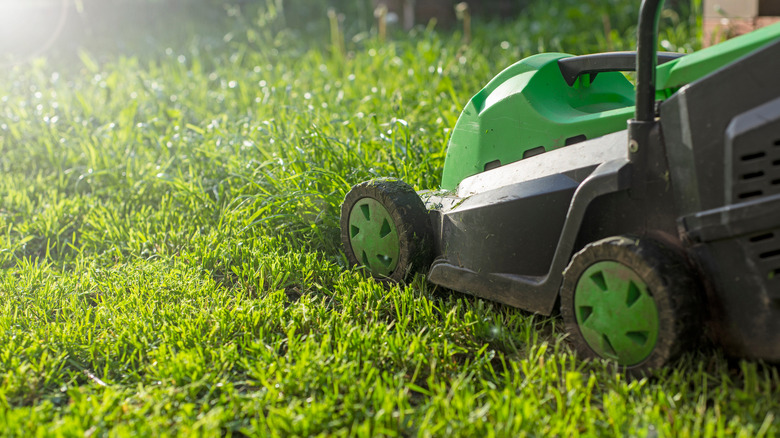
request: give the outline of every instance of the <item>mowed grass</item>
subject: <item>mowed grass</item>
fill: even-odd
[[[650,379],[628,380],[604,363],[578,361],[567,346],[559,318],[539,316],[432,287],[420,275],[408,284],[385,288],[346,266],[340,247],[338,226],[339,204],[352,184],[378,176],[396,176],[421,189],[438,187],[448,134],[466,100],[500,70],[522,57],[544,50],[580,53],[632,48],[632,29],[617,22],[633,19],[635,12],[615,11],[611,37],[603,37],[601,16],[583,6],[563,10],[564,1],[536,5],[514,23],[475,25],[473,42],[463,45],[459,32],[440,34],[423,28],[383,40],[370,31],[331,40],[328,28],[314,26],[313,34],[291,30],[274,14],[202,21],[170,45],[133,33],[143,51],[90,49],[75,55],[5,66],[0,78],[0,435],[118,436],[138,435],[582,436],[777,436],[780,381],[777,367],[746,361],[728,361],[716,350],[702,348]],[[672,16],[665,21],[665,49],[690,50],[698,46],[686,22]]]

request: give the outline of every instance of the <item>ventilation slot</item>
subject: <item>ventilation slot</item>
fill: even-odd
[[[774,228],[743,237],[742,241],[739,245],[745,250],[746,262],[746,269],[752,271],[753,275],[757,275],[759,280],[766,285],[766,289],[780,304],[780,228]]]
[[[530,157],[544,153],[546,151],[544,147],[545,146],[540,146],[524,151],[523,155],[523,159],[530,158]]]
[[[774,238],[774,234],[772,233],[767,233],[763,234],[751,237],[749,240],[751,243],[755,243],[767,240]]]
[[[489,162],[484,165],[484,171],[492,170],[501,166],[501,164],[500,160],[494,160],[490,162]]]
[[[730,174],[731,190],[730,201],[737,203],[780,194],[780,146],[780,140],[777,136],[777,130],[773,128],[771,135],[767,132],[760,137],[746,137],[742,136],[736,139],[733,144]]]
[[[755,171],[757,172],[753,172],[742,175],[742,180],[747,180],[759,178],[764,176],[766,174],[762,171]]]
[[[759,254],[759,258],[763,259],[767,259],[775,257],[780,256],[780,249],[774,249],[776,250],[769,251]]]
[[[758,191],[754,191],[742,193],[741,192],[738,196],[739,199],[747,199],[762,196],[763,192],[759,190]]]
[[[565,140],[565,145],[567,146],[581,142],[586,140],[588,138],[583,134],[579,135],[570,137]]]
[[[766,156],[766,153],[762,151],[763,152],[759,152],[746,155],[742,156],[741,159],[743,161],[750,161],[762,158]]]

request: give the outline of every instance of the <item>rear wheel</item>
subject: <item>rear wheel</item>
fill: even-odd
[[[611,359],[632,374],[639,375],[665,365],[687,350],[695,339],[698,322],[697,300],[698,292],[697,284],[684,258],[654,240],[621,236],[604,239],[588,245],[574,256],[565,271],[561,295],[561,311],[570,340],[577,351],[584,356]]]
[[[430,263],[432,244],[432,230],[425,205],[411,186],[399,180],[379,179],[361,183],[354,186],[346,196],[341,211],[341,236],[347,258],[351,265],[365,266],[375,278],[397,282],[401,281],[416,272],[427,268]]]

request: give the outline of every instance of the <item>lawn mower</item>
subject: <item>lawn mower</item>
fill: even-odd
[[[381,281],[397,282],[423,271],[431,283],[547,316],[559,310],[572,345],[583,357],[608,359],[631,374],[644,374],[667,364],[708,336],[730,355],[780,362],[780,25],[771,26],[688,55],[657,52],[657,28],[663,0],[644,0],[639,11],[637,51],[573,56],[560,53],[538,54],[520,61],[501,72],[468,102],[454,127],[447,149],[440,189],[417,192],[401,181],[384,178],[356,184],[346,196],[341,209],[341,235],[347,260],[366,269]],[[625,77],[627,71],[636,71],[635,85]]]

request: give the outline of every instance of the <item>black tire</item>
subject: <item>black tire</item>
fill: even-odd
[[[393,179],[376,179],[355,185],[346,196],[341,208],[340,228],[345,254],[351,266],[365,266],[368,261],[368,271],[376,278],[383,281],[400,282],[408,278],[415,273],[427,270],[431,263],[433,242],[431,226],[426,207],[412,187],[402,181]],[[392,259],[393,267],[387,270],[377,269],[369,255],[363,250],[357,256],[353,248],[353,237],[356,238],[362,230],[350,223],[350,218],[356,207],[365,208],[370,215],[374,213],[365,206],[368,202],[374,208],[380,206],[385,209],[387,222],[393,222],[382,226],[395,227],[390,239],[397,235],[398,250],[396,254],[385,255],[387,260]],[[361,214],[362,209],[355,214]]]
[[[700,289],[692,270],[682,255],[651,239],[618,236],[608,238],[589,244],[574,256],[565,271],[561,294],[561,312],[570,342],[578,353],[586,358],[612,358],[631,376],[641,376],[665,366],[691,347],[699,337],[700,325],[699,297]],[[657,313],[656,331],[650,332],[655,341],[650,345],[643,345],[648,339],[648,332],[630,331],[631,327],[609,323],[628,319],[642,325],[653,324],[631,315],[631,306],[641,298],[646,311],[653,302]],[[620,308],[623,304],[602,304],[610,299],[598,297],[599,287],[606,293],[619,294],[624,285],[630,285],[625,295],[611,301],[626,300],[626,311]],[[607,275],[614,287],[602,281],[605,277],[600,267],[618,267]],[[628,339],[634,340],[638,350],[629,347],[620,352],[612,345],[630,346]],[[649,348],[653,349],[642,359],[636,361],[636,354],[643,354]],[[595,321],[587,323],[589,327],[580,327],[587,321],[595,315]],[[575,302],[578,284],[581,297]],[[614,335],[619,342],[611,342],[610,337]],[[600,332],[603,340],[595,338]],[[636,278],[640,287],[632,283]],[[588,271],[589,277],[583,275]]]

